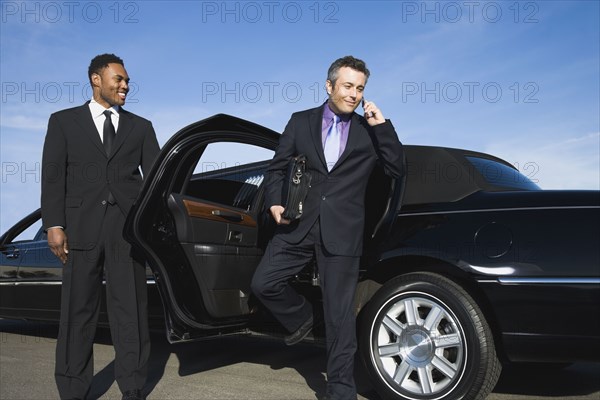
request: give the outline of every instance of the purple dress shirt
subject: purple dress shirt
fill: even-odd
[[[347,142],[351,120],[351,114],[342,114],[337,116],[341,119],[340,124],[340,146],[339,155],[341,155],[345,149]],[[324,149],[324,147],[328,131],[333,123],[334,112],[329,107],[328,103],[324,103],[324,108],[322,124],[322,144]]]

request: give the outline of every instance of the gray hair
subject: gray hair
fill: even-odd
[[[365,74],[367,81],[370,75],[370,72],[366,66],[365,62],[352,56],[345,56],[334,61],[331,65],[328,70],[327,78],[331,83],[333,87],[338,77],[339,69],[343,67],[348,67],[352,69]]]

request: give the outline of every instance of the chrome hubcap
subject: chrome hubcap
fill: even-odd
[[[412,329],[406,329],[399,338],[400,350],[401,353],[407,361],[412,365],[419,366],[423,366],[430,362],[434,354],[434,345],[427,331],[417,328]]]
[[[372,331],[372,344],[371,353],[379,373],[390,388],[403,395],[435,395],[443,391],[451,390],[459,381],[464,371],[466,352],[463,330],[458,320],[443,302],[425,293],[404,293],[391,299],[381,308]]]

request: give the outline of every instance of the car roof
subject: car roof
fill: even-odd
[[[478,191],[495,191],[510,190],[510,188],[493,185],[485,179],[469,159],[476,158],[491,161],[512,169],[518,174],[517,169],[509,163],[497,157],[484,153],[454,148],[416,145],[405,145],[406,169],[405,189],[403,201],[404,205],[452,202],[462,199]]]

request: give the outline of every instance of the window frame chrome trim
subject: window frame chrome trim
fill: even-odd
[[[591,205],[589,206],[562,206],[540,207],[524,207],[502,208],[481,209],[465,210],[432,211],[430,212],[403,212],[400,210],[397,215],[399,217],[418,216],[429,215],[452,214],[470,213],[491,212],[521,211],[544,210],[569,209],[596,209],[600,208],[600,206],[595,206]]]

